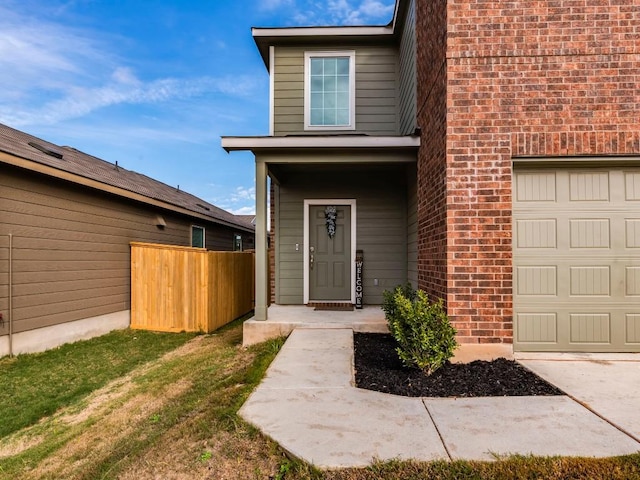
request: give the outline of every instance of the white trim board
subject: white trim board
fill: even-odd
[[[355,260],[357,240],[356,235],[357,216],[356,211],[356,199],[304,199],[303,230],[303,304],[309,304],[309,281],[310,277],[309,266],[309,207],[312,205],[327,205],[350,206],[351,212],[351,303],[355,303]]]

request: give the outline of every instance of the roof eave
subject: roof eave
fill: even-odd
[[[420,145],[420,137],[416,136],[306,136],[292,137],[260,136],[248,137],[222,137],[222,146],[227,152],[236,151],[254,151],[252,152],[289,149],[353,149],[417,149]]]
[[[111,185],[74,173],[69,172],[25,158],[16,155],[12,153],[6,152],[0,150],[0,162],[17,167],[87,187],[124,198],[159,208],[193,218],[230,227],[252,232],[251,227],[242,225],[193,211],[183,207],[156,198],[152,198],[123,188]]]
[[[398,0],[395,5],[394,16],[390,24],[382,26],[338,26],[284,27],[252,27],[252,35],[267,69],[269,68],[269,46],[276,44],[289,44],[315,42],[369,41],[395,38],[398,9],[403,0]]]

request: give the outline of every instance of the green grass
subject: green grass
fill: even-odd
[[[68,406],[64,411],[73,414],[83,410],[85,395],[115,378],[130,373],[119,395],[104,400],[100,408],[74,422],[69,422],[58,416],[46,417],[35,427],[25,428],[0,440],[0,449],[14,441],[26,440],[27,446],[0,458],[0,479],[69,479],[73,480],[179,478],[231,478],[295,480],[410,480],[415,479],[444,480],[535,479],[558,480],[640,480],[640,454],[602,459],[580,458],[516,456],[489,462],[408,462],[394,461],[374,464],[366,468],[319,471],[304,462],[289,457],[275,444],[239,417],[237,411],[262,378],[267,368],[283,344],[283,339],[277,339],[246,349],[241,347],[242,321],[237,321],[213,335],[200,335],[178,355],[151,361],[192,337],[188,335],[161,335],[144,332],[119,332],[86,342],[67,346],[53,352],[0,361],[0,423],[3,429],[8,418],[7,399],[23,390],[30,392],[13,402],[12,415],[21,402],[25,410],[33,411],[40,398],[56,392],[58,407],[46,407],[53,410]],[[41,407],[32,417],[41,418],[45,409]],[[69,384],[76,397],[66,396]],[[109,387],[116,391],[121,387],[116,383]],[[134,368],[148,361],[144,369]],[[33,420],[21,422],[28,426]]]
[[[0,438],[30,425],[66,406],[70,405],[111,381],[128,373],[141,364],[153,360],[183,344],[194,336],[193,334],[171,334],[122,329],[93,339],[72,343],[38,354],[20,355],[14,358],[3,357],[0,362]]]
[[[376,464],[370,467],[361,469],[347,469],[326,473],[325,480],[495,480],[635,480],[640,479],[640,453],[635,455],[607,458],[539,457],[531,456],[514,456],[491,462],[473,462],[463,461],[447,462],[443,461],[429,462],[388,462]]]

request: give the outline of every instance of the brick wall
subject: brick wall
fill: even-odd
[[[447,261],[446,160],[446,0],[417,0],[416,19],[417,67],[417,89],[418,101],[417,110],[418,124],[421,128],[421,147],[418,158],[418,287],[426,291],[432,299],[447,298]]]
[[[512,342],[511,192],[512,160],[516,156],[640,155],[640,0],[503,1],[497,0],[449,0],[447,11],[447,39],[446,96],[447,118],[446,155],[447,305],[461,342]],[[420,153],[421,175],[429,175],[432,146]],[[418,23],[428,23],[424,16],[431,2],[422,1]],[[420,189],[427,203],[433,196],[434,188]],[[421,114],[440,118],[443,112],[440,105],[432,112]],[[424,51],[428,43],[424,39],[418,48]],[[423,122],[423,144],[430,140],[424,136],[425,127]],[[438,177],[442,176],[439,165],[435,170]],[[441,200],[436,199],[438,213]],[[422,286],[430,282],[423,278]]]

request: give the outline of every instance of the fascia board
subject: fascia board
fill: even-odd
[[[421,138],[412,136],[356,136],[322,137],[309,135],[298,137],[222,137],[221,145],[227,152],[243,150],[249,150],[290,149],[320,148],[337,149],[384,148],[419,148]]]

